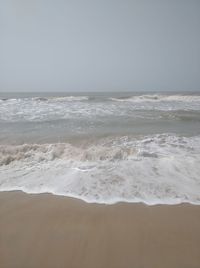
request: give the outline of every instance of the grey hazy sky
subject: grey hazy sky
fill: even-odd
[[[200,0],[58,0],[0,0],[0,91],[62,91],[123,90],[200,90]]]

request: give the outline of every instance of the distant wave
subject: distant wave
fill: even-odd
[[[35,97],[30,99],[34,101],[38,101],[41,102],[39,101],[52,102],[71,102],[75,101],[73,102],[80,101],[86,101],[90,98],[86,96],[65,96],[63,97]]]
[[[11,99],[4,100],[1,101],[0,110],[0,120],[4,122],[22,122],[29,121],[29,122],[58,120],[65,119],[78,119],[82,118],[88,120],[95,119],[93,120],[100,119],[104,116],[128,116],[133,118],[137,115],[135,111],[141,111],[140,117],[144,118],[144,117],[148,118],[149,111],[162,111],[166,112],[177,111],[195,112],[187,115],[183,114],[182,119],[194,120],[198,121],[198,111],[200,111],[200,96],[194,95],[141,95],[139,96],[123,96],[115,98],[106,97],[106,99],[103,97],[76,96],[56,97],[43,97]],[[175,115],[172,119],[179,117]]]
[[[189,102],[200,102],[200,95],[193,95],[173,94],[169,95],[161,94],[142,94],[140,95],[122,95],[118,97],[113,96],[113,97],[108,96],[104,95],[100,96],[95,96],[90,95],[86,96],[82,95],[78,96],[79,95],[63,96],[59,96],[39,97],[35,97],[27,98],[29,97],[19,98],[0,98],[0,101],[18,101],[22,100],[29,101],[47,101],[64,102],[71,101],[69,102],[78,101],[92,101],[96,100],[107,101],[105,100],[127,102],[127,101],[131,102],[140,102],[147,101],[151,102],[168,101]]]
[[[59,102],[66,101],[85,101],[89,99],[89,97],[85,96],[66,96],[64,97],[51,97],[46,100],[51,101],[61,101]]]
[[[74,146],[68,143],[52,144],[44,144],[4,145],[0,146],[0,191],[11,190],[21,190],[30,193],[41,193],[48,192],[59,195],[71,196],[79,198],[88,202],[105,203],[109,204],[121,201],[132,202],[143,202],[150,205],[155,204],[175,204],[184,202],[200,204],[200,137],[183,137],[170,134],[162,134],[135,138],[126,136],[118,138],[103,139],[97,143],[93,143],[80,146]]]
[[[18,101],[37,101],[41,102],[46,101],[44,102],[49,101],[60,102],[71,101],[69,102],[74,101],[84,101],[89,99],[89,97],[85,96],[66,96],[62,97],[39,97],[23,98],[4,98],[0,99],[0,101],[11,101],[9,102]]]
[[[110,98],[110,100],[115,101],[119,101],[123,102],[124,101],[140,102],[147,101],[153,102],[164,101],[175,101],[190,102],[199,101],[200,103],[200,96],[196,95],[159,95],[153,94],[151,95],[144,95],[132,96],[126,97]]]

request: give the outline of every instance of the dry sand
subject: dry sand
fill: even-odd
[[[156,206],[147,206],[140,204],[128,204],[122,203],[115,205],[104,205],[88,204],[75,199],[44,194],[38,195],[29,195],[19,192],[1,192],[0,197],[0,268],[60,268],[64,267],[71,268],[149,268],[200,268],[200,206],[187,205],[171,206],[164,205]]]

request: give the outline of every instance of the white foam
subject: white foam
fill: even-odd
[[[1,102],[0,109],[0,120],[11,122],[28,121],[45,121],[61,119],[94,119],[98,118],[100,119],[104,116],[135,116],[135,111],[139,111],[143,110],[150,111],[176,111],[180,110],[191,111],[200,111],[200,96],[188,95],[141,95],[139,96],[134,96],[127,98],[109,98],[110,101],[101,100],[97,101],[92,101],[88,96],[71,96],[63,97],[41,98],[9,99]]]
[[[198,95],[162,95],[153,94],[149,95],[143,95],[133,96],[122,98],[109,98],[114,101],[125,102],[145,102],[143,101],[150,102],[154,102],[167,101],[171,101],[188,102],[200,102],[200,96]]]
[[[103,203],[110,204],[122,201],[129,202],[143,202],[150,205],[155,204],[174,204],[185,202],[196,204],[200,204],[200,137],[182,137],[170,135],[155,135],[141,138],[122,137],[111,140],[103,140],[95,144],[80,147],[76,147],[69,144],[50,144],[36,145],[4,146],[0,146],[0,191],[15,190],[21,190],[28,193],[50,193],[79,198],[88,202]]]
[[[60,101],[62,102],[63,100],[64,102],[67,101],[84,101],[89,99],[89,97],[85,96],[67,96],[63,97],[54,97],[47,99],[50,101],[55,101],[53,102]]]

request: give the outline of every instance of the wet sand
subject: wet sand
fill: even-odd
[[[114,205],[106,205],[88,204],[79,200],[47,194],[35,195],[30,195],[19,192],[0,192],[0,268],[7,268],[79,268],[169,268],[200,268],[200,206],[188,205],[166,206],[168,205],[150,206],[139,204],[132,204],[122,203]]]

